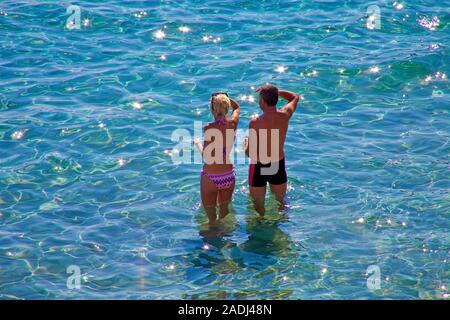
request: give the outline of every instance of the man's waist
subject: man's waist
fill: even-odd
[[[275,159],[269,159],[267,162],[257,161],[256,162],[252,160],[252,163],[255,163],[260,166],[269,166],[273,164],[280,163],[285,161],[285,157],[284,157],[280,159],[279,158]]]

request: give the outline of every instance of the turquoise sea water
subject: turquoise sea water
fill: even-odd
[[[0,1],[0,299],[73,299],[77,298],[190,299],[391,299],[446,299],[449,293],[450,259],[450,151],[449,54],[450,36],[449,1],[278,1],[126,1],[120,0],[72,2],[81,8],[81,29],[66,28],[68,1]],[[265,221],[260,221],[247,200],[247,164],[238,164],[233,212],[222,226],[209,230],[199,202],[199,164],[173,164],[170,156],[177,144],[171,141],[171,133],[180,127],[193,133],[194,121],[211,121],[207,102],[212,91],[225,90],[242,101],[241,129],[245,129],[251,116],[259,111],[252,88],[267,82],[301,93],[305,97],[291,123],[286,146],[289,179],[288,208],[279,215],[273,202],[268,201],[269,212]],[[379,5],[381,16],[381,29],[366,28],[368,5]],[[368,290],[366,271],[373,264],[380,269],[381,289]],[[69,290],[67,267],[78,266],[82,276],[80,289]]]

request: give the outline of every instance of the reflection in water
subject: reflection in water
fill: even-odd
[[[299,249],[291,239],[289,235],[280,228],[287,219],[287,212],[283,215],[279,214],[278,202],[275,207],[267,211],[264,218],[260,218],[252,209],[248,212],[245,225],[248,239],[239,246],[247,269],[252,272],[250,283],[256,281],[260,281],[266,283],[265,290],[255,290],[250,287],[242,289],[234,294],[239,298],[285,299],[291,297],[293,293],[293,289],[289,284],[289,279],[288,275],[295,269],[299,255]]]
[[[288,257],[293,261],[298,255],[298,251],[299,247],[294,245],[289,235],[280,228],[281,224],[287,220],[287,216],[278,214],[278,210],[270,210],[263,219],[255,214],[254,210],[250,208],[245,223],[245,230],[247,234],[247,240],[243,243],[239,245],[230,239],[233,234],[239,227],[234,213],[230,214],[218,224],[214,226],[210,226],[202,213],[197,216],[197,220],[199,227],[199,234],[202,238],[204,244],[201,249],[194,264],[198,266],[208,267],[215,273],[228,273],[236,271],[244,267],[248,264],[253,265],[253,260],[258,259],[259,270],[264,270],[279,261],[279,258]],[[254,254],[258,254],[255,258]]]
[[[216,225],[212,226],[205,220],[205,214],[203,213],[197,216],[197,221],[199,225],[199,235],[202,237],[204,245],[201,247],[201,251],[197,254],[192,262],[196,266],[200,266],[211,269],[212,274],[223,274],[235,272],[243,268],[243,263],[239,248],[236,243],[230,240],[229,238],[236,229],[238,227],[235,215],[232,208],[230,214],[224,219],[218,222]]]
[[[294,270],[301,250],[301,246],[297,246],[287,233],[281,229],[282,224],[287,221],[287,212],[281,215],[276,204],[269,201],[265,217],[261,218],[250,205],[245,215],[245,223],[238,224],[234,210],[223,220],[215,226],[209,226],[204,212],[199,211],[196,217],[198,228],[202,241],[189,256],[189,262],[197,275],[197,280],[192,283],[203,288],[199,291],[196,289],[182,296],[187,299],[240,299],[261,297],[271,299],[289,298],[293,293],[288,276]],[[256,290],[254,284],[256,282],[265,282],[265,290]],[[243,232],[245,241],[239,244],[235,239],[242,239]]]
[[[282,257],[286,257],[294,253],[291,251],[292,243],[288,234],[281,230],[279,226],[283,220],[279,219],[278,220],[262,219],[253,216],[247,217],[247,225],[246,229],[248,234],[248,239],[242,244],[240,246],[243,250],[254,253],[266,256]]]
[[[285,257],[291,254],[289,249],[293,247],[289,235],[283,231],[279,227],[283,222],[288,220],[288,207],[285,203],[281,203],[272,196],[270,195],[265,202],[265,214],[264,218],[261,218],[255,209],[253,202],[249,199],[247,208],[246,231],[248,235],[248,239],[240,247],[244,250],[266,256],[281,257]]]

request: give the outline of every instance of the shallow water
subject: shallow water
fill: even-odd
[[[202,299],[210,298],[243,299],[250,298],[315,299],[448,298],[450,267],[450,189],[449,44],[449,1],[406,1],[396,8],[391,1],[373,2],[381,8],[381,30],[366,27],[368,1],[79,1],[83,25],[79,31],[66,29],[66,6],[59,1],[2,1],[0,10],[0,298],[24,299],[111,298],[159,299],[175,298]],[[266,221],[258,220],[247,199],[246,164],[237,164],[237,182],[232,215],[217,229],[207,229],[199,203],[199,164],[173,164],[170,154],[176,144],[170,140],[173,130],[180,128],[194,132],[194,121],[210,121],[207,104],[211,92],[224,89],[243,100],[240,127],[245,129],[251,116],[259,111],[257,103],[247,100],[252,87],[268,82],[300,93],[305,97],[292,121],[286,146],[289,181],[288,208],[280,215],[272,201]],[[380,267],[381,289],[372,291],[368,289],[366,271],[371,264]],[[77,265],[82,273],[81,288],[72,290],[67,288],[67,267]],[[436,27],[431,24],[433,17],[440,19]]]

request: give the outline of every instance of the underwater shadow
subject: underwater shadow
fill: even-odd
[[[233,209],[231,209],[227,217],[223,219],[213,226],[210,226],[207,221],[205,213],[200,212],[196,217],[198,226],[198,230],[203,242],[203,247],[198,251],[193,253],[191,262],[194,266],[206,268],[210,269],[212,274],[222,274],[233,273],[241,270],[244,266],[242,258],[240,254],[240,250],[236,242],[231,240],[231,237],[238,227],[237,221]]]

